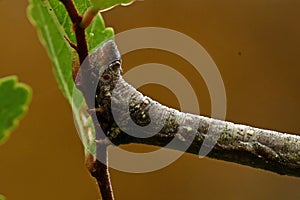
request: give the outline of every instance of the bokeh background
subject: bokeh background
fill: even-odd
[[[116,33],[137,27],[154,26],[170,28],[188,35],[200,43],[210,54],[219,68],[225,84],[227,95],[227,120],[283,132],[300,133],[299,113],[300,109],[299,77],[300,73],[300,25],[300,0],[279,0],[189,0],[185,1],[173,0],[144,0],[127,7],[118,7],[103,14],[107,26],[114,27]],[[99,199],[97,187],[84,166],[83,148],[74,126],[71,109],[57,86],[47,54],[40,43],[35,29],[29,22],[26,15],[27,0],[0,0],[1,51],[0,77],[15,74],[23,81],[33,88],[33,99],[28,113],[6,143],[0,147],[0,192],[10,200],[28,199],[33,200],[63,200],[67,199],[78,200],[94,200]],[[141,199],[148,200],[152,199],[173,200],[190,199],[300,199],[300,179],[284,176],[231,163],[209,159],[200,159],[196,156],[186,154],[165,169],[145,174],[132,174],[111,170],[111,176],[116,199]],[[166,64],[175,68],[189,79],[199,98],[201,114],[210,116],[210,101],[208,91],[202,78],[185,60],[171,53],[155,50],[134,51],[124,56],[124,72],[143,63],[156,62]],[[140,87],[141,91],[159,101],[175,108],[180,108],[176,96],[165,87],[153,84]],[[135,151],[150,151],[156,149],[145,145],[130,145],[126,147]]]

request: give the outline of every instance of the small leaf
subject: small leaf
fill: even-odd
[[[102,17],[99,12],[99,14],[93,20],[93,21],[90,25],[86,30],[86,36],[89,49],[90,52],[93,52],[93,50],[104,42],[108,40],[113,38],[114,32],[112,28],[105,28],[105,25]]]
[[[8,76],[10,77],[1,78],[0,81],[0,143],[4,142],[7,138],[9,134],[18,124],[22,116],[26,113],[31,97],[31,89],[26,85],[21,83],[17,83],[17,76]]]
[[[124,6],[129,5],[135,1],[136,0],[91,0],[91,2],[95,9],[102,11],[105,11],[110,9],[118,5],[122,5]]]
[[[6,200],[6,198],[2,195],[0,193],[0,200]]]

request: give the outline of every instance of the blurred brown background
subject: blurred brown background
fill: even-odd
[[[219,68],[225,84],[228,103],[227,120],[285,132],[300,133],[299,113],[300,109],[299,79],[300,71],[300,25],[300,1],[296,0],[277,1],[261,0],[214,0],[189,0],[185,1],[157,0],[146,0],[127,7],[118,7],[104,14],[107,26],[113,26],[116,33],[133,28],[147,26],[155,26],[173,29],[186,34],[199,42],[211,55]],[[29,112],[7,142],[0,147],[0,192],[10,200],[28,199],[33,200],[63,200],[67,199],[78,200],[94,200],[99,199],[95,182],[89,175],[84,166],[83,148],[74,127],[71,109],[59,90],[52,72],[51,64],[45,51],[39,41],[35,29],[28,21],[26,15],[27,0],[0,0],[1,53],[0,76],[17,74],[22,82],[29,84],[33,90],[33,98]],[[188,199],[193,200],[206,198],[213,199],[300,199],[300,179],[283,176],[230,163],[208,159],[200,159],[196,156],[186,155],[162,170],[145,174],[131,174],[110,170],[116,199],[151,199],[173,200]],[[124,71],[143,63],[156,62],[166,64],[177,69],[186,76],[197,91],[202,114],[210,115],[210,101],[207,88],[200,75],[196,75],[191,66],[184,60],[173,54],[161,51],[144,50],[130,53],[124,57]],[[167,89],[157,85],[146,85],[140,89],[150,96],[170,106],[178,108],[177,98]],[[129,148],[149,151],[154,148],[134,145]]]

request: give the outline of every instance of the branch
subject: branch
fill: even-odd
[[[82,93],[86,101],[87,105],[90,110],[94,109],[95,94],[90,92],[89,87],[94,80],[94,77],[90,70],[90,65],[88,55],[88,49],[86,40],[85,35],[85,27],[81,26],[82,18],[78,13],[76,8],[72,0],[60,0],[64,5],[70,17],[73,24],[73,29],[75,32],[77,44],[75,48],[79,56],[80,65],[79,69],[77,66],[73,66],[73,78],[76,86]],[[96,148],[96,157],[102,158],[105,162],[99,162],[98,160],[94,159],[92,155],[86,155],[86,164],[92,176],[96,178],[101,195],[103,200],[113,200],[114,198],[108,169],[107,164],[107,144],[103,143],[97,143]],[[98,121],[96,117],[92,117],[95,115],[91,115],[95,127],[96,135],[96,139],[100,140],[104,139],[100,133],[102,131],[98,125]],[[75,46],[69,42],[72,48]]]
[[[114,64],[119,58],[116,56],[114,60],[112,55],[117,54],[117,50],[114,41],[109,41],[90,56],[90,60],[94,65],[95,69],[101,69],[97,91],[97,98],[98,104],[102,107],[101,112],[97,112],[98,118],[102,127],[106,127],[103,131],[110,140],[116,145],[135,143],[165,147],[171,140],[175,144],[168,147],[184,152],[186,146],[187,152],[197,155],[202,151],[201,147],[203,144],[204,152],[212,146],[212,151],[209,152],[208,157],[237,163],[278,173],[279,174],[300,177],[300,136],[273,131],[255,128],[247,126],[196,115],[182,113],[174,109],[168,108],[149,98],[144,96],[123,79],[121,73],[121,66]],[[109,63],[100,63],[99,60],[103,61],[103,55],[109,55]],[[160,127],[155,135],[151,133],[156,127]],[[135,133],[136,137],[131,136],[127,133]]]

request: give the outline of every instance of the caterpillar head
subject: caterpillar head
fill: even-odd
[[[121,78],[122,71],[121,64],[121,57],[116,45],[113,40],[109,40],[101,45],[101,46],[97,48],[95,52],[91,54],[89,58],[91,73],[94,74],[95,82],[97,84],[96,95],[99,104],[104,103],[101,101],[109,100],[111,96],[111,93],[119,79]]]
[[[109,40],[96,49],[96,51],[90,55],[90,59],[89,60],[91,67],[94,71],[98,75],[101,82],[106,83],[114,80],[118,78],[119,78],[122,73],[121,62],[121,57],[116,45],[114,41],[113,40]]]

